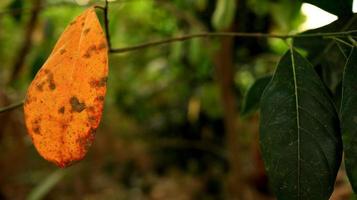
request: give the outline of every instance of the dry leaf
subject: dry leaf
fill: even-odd
[[[54,163],[60,167],[65,167],[76,161],[81,160],[85,155],[94,138],[94,133],[98,126],[101,118],[106,90],[106,86],[108,70],[108,52],[106,40],[95,12],[94,8],[89,8],[74,20],[66,29],[57,42],[51,54],[34,79],[28,89],[24,107],[26,127],[38,152],[46,159]]]

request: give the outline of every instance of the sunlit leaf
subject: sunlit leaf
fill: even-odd
[[[357,96],[356,92],[357,90],[356,86],[357,82],[356,76],[357,72],[357,51],[354,47],[349,57],[348,61],[345,67],[344,75],[342,85],[341,113],[341,123],[343,142],[345,157],[345,165],[347,174],[351,184],[354,191],[357,192],[357,145],[356,141],[357,135]]]
[[[108,53],[106,40],[95,12],[93,8],[89,8],[72,22],[66,29],[57,42],[50,56],[35,77],[28,89],[24,106],[26,126],[36,148],[41,155],[47,160],[53,162],[60,167],[65,167],[76,161],[81,160],[85,155],[94,138],[94,133],[98,126],[101,118],[106,87],[108,68]]]
[[[305,2],[316,5],[318,7],[331,13],[339,16],[350,15],[352,14],[352,6],[353,0],[302,0]]]
[[[315,200],[328,200],[332,192],[337,172],[339,168],[342,154],[342,144],[339,129],[339,122],[337,113],[326,89],[310,63],[295,51],[288,51],[281,60],[271,81],[266,88],[261,99],[261,118],[260,131],[261,147],[266,169],[273,189],[276,195],[279,200],[300,200],[304,199]]]

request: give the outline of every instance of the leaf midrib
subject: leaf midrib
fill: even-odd
[[[300,142],[300,121],[299,106],[298,89],[296,72],[295,63],[294,54],[292,46],[290,48],[291,56],[291,60],[293,72],[294,85],[295,101],[296,116],[297,132],[297,154],[298,158],[297,163],[297,186],[297,191],[298,199],[300,200],[300,170],[301,172],[300,165]]]

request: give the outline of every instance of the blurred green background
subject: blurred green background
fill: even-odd
[[[262,38],[221,38],[215,37],[189,40],[118,54],[110,54],[110,68],[107,93],[103,117],[95,141],[84,160],[64,170],[59,169],[39,156],[26,133],[22,109],[0,114],[0,199],[113,199],[126,200],[153,199],[157,200],[220,199],[274,199],[269,188],[260,156],[258,139],[259,117],[255,111],[244,117],[239,116],[244,96],[250,86],[259,78],[272,74],[279,58],[288,47],[283,40]],[[124,47],[180,35],[209,31],[259,32],[281,34],[298,33],[306,17],[301,13],[302,2],[287,0],[134,0],[117,0],[110,3],[109,12],[111,41],[114,48]],[[0,0],[0,107],[23,99],[27,87],[50,53],[56,41],[67,25],[88,6],[93,4],[104,5],[103,1],[83,1],[84,6],[70,0]],[[351,192],[341,171],[342,194],[348,197]],[[98,9],[98,17],[103,21],[103,12]]]

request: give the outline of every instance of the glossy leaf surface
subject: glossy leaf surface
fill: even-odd
[[[273,189],[276,195],[279,200],[301,200],[305,199],[314,200],[328,200],[332,192],[337,172],[340,165],[342,144],[339,129],[339,122],[337,113],[326,89],[311,65],[308,61],[295,51],[288,51],[283,57],[278,65],[272,80],[268,85],[263,94],[261,100],[261,116],[260,133],[261,147],[266,169]]]
[[[28,89],[24,109],[26,126],[36,148],[43,157],[61,167],[65,167],[76,161],[81,160],[85,155],[94,138],[94,133],[98,126],[101,118],[106,90],[106,85],[108,70],[108,53],[106,41],[102,29],[95,13],[94,8],[89,8],[74,20],[66,29],[59,39],[47,60],[35,77]]]

